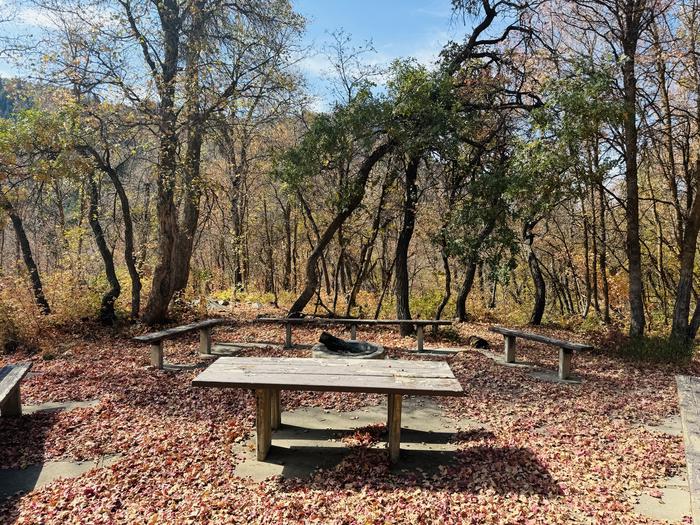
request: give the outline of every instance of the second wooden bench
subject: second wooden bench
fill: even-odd
[[[490,331],[504,336],[504,361],[507,363],[515,363],[516,339],[520,338],[559,347],[559,380],[566,380],[571,378],[571,363],[573,351],[590,350],[594,347],[590,345],[568,342],[533,333],[510,329],[502,327],[490,327]]]

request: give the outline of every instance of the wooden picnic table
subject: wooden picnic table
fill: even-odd
[[[396,462],[399,458],[402,395],[453,396],[463,396],[463,389],[446,362],[438,361],[327,359],[261,357],[257,358],[221,357],[192,381],[194,387],[225,388],[244,388],[256,390],[256,406],[257,457],[260,462],[265,459],[271,445],[271,430],[279,428],[281,421],[280,390],[358,392],[388,394],[388,417],[387,421],[389,454],[391,462]]]

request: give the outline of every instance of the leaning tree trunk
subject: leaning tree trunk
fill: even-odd
[[[88,173],[88,186],[89,204],[88,217],[90,226],[93,232],[98,249],[103,261],[106,275],[110,288],[102,297],[99,319],[104,325],[111,325],[116,321],[115,302],[119,296],[121,291],[121,287],[116,274],[112,252],[110,250],[107,244],[103,230],[99,221],[99,194],[94,172]]]
[[[124,256],[131,282],[131,319],[137,319],[140,313],[140,298],[142,286],[140,275],[137,266],[134,241],[133,221],[131,215],[129,200],[123,185],[114,170],[110,170],[109,175],[115,188],[120,201],[124,223]]]
[[[443,234],[440,237],[440,247],[441,257],[445,274],[445,284],[443,296],[440,303],[437,308],[434,317],[436,319],[440,319],[444,309],[448,303],[451,296],[451,283],[452,279],[447,250],[446,241],[444,233],[444,229],[447,225],[443,225]],[[433,332],[437,335],[437,324],[433,328]]]
[[[467,322],[467,310],[466,305],[467,299],[472,289],[477,268],[477,262],[474,259],[467,264],[465,276],[456,299],[456,313],[457,319],[461,322]]]
[[[304,288],[290,309],[289,316],[300,316],[314,294],[319,282],[319,278],[317,265],[325,249],[335,235],[338,229],[360,204],[365,195],[366,184],[373,167],[389,152],[392,146],[390,143],[384,143],[376,148],[364,161],[358,171],[358,175],[353,183],[354,187],[344,208],[334,218],[319,238],[316,245],[309,256],[306,263]]]
[[[128,196],[119,176],[117,169],[108,164],[95,149],[89,146],[85,146],[80,149],[83,154],[92,156],[98,168],[109,177],[115,189],[120,202],[124,224],[124,256],[126,265],[129,272],[131,283],[131,318],[134,319],[138,318],[140,311],[140,298],[142,286],[135,250],[134,231],[132,215]],[[148,205],[148,200],[146,200],[146,208]]]
[[[51,313],[51,309],[43,291],[43,286],[40,277],[39,270],[34,260],[29,241],[23,226],[23,222],[12,204],[0,188],[0,207],[7,212],[11,220],[16,238],[21,251],[24,263],[29,275],[36,304],[43,315],[47,315]]]
[[[467,309],[466,307],[467,299],[471,291],[479,262],[478,253],[482,245],[488,238],[495,228],[498,217],[493,215],[484,226],[475,240],[473,244],[467,264],[466,274],[459,292],[456,298],[456,316],[460,322],[467,322]]]
[[[395,272],[396,286],[396,317],[400,320],[411,320],[408,260],[408,254],[410,242],[415,228],[416,212],[416,206],[418,198],[417,175],[420,158],[411,158],[405,170],[405,191],[402,228],[397,243],[395,261],[396,268]],[[400,334],[405,337],[413,332],[413,327],[408,324],[400,324]]]
[[[530,243],[529,247],[528,262],[535,289],[535,295],[533,308],[529,323],[533,325],[540,325],[545,310],[546,300],[546,290],[545,281],[541,270],[539,261]]]

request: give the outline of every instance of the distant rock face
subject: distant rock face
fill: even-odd
[[[488,349],[490,346],[488,342],[484,339],[480,337],[476,336],[470,336],[468,339],[468,346],[478,349]]]

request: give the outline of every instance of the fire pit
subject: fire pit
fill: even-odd
[[[338,338],[324,331],[319,338],[320,342],[312,347],[312,357],[317,358],[344,358],[367,359],[384,359],[386,354],[385,350],[383,346],[363,341],[349,341]]]

